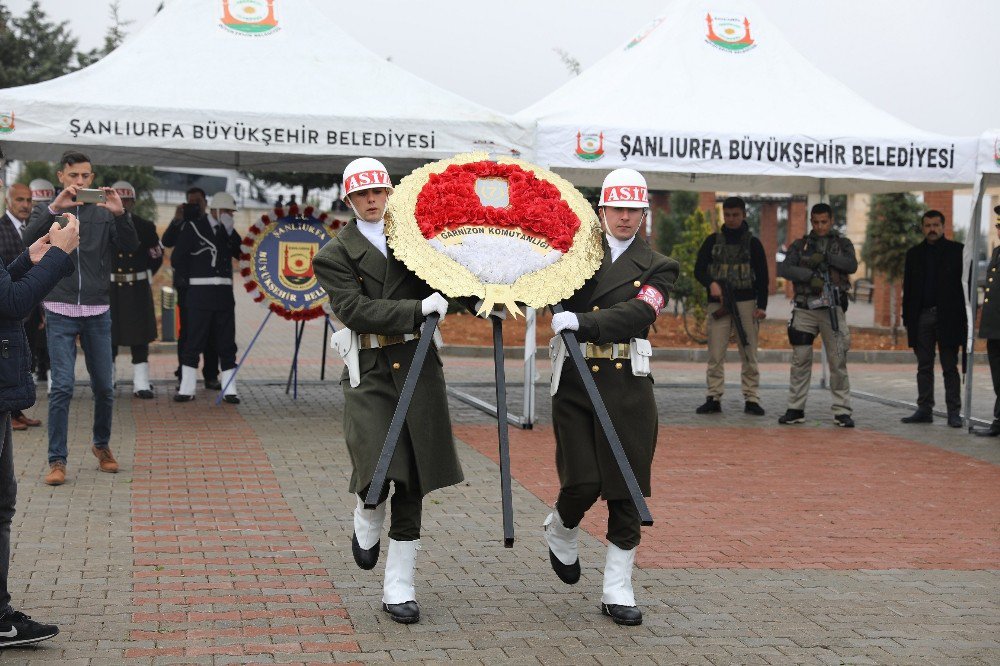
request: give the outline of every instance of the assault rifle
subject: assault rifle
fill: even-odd
[[[722,297],[721,307],[714,312],[713,316],[718,319],[730,314],[735,325],[740,345],[745,350],[749,350],[749,343],[745,327],[740,315],[732,287],[728,281],[722,281],[717,283],[721,286],[723,296]]]
[[[841,359],[846,359],[846,352],[844,348],[843,337],[840,330],[838,317],[836,308],[840,306],[840,290],[833,284],[828,266],[824,266],[822,270],[822,277],[824,282],[822,298],[828,303],[828,311],[830,319],[831,327],[837,342],[837,351]]]

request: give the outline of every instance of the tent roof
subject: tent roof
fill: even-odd
[[[85,147],[96,162],[208,167],[213,166],[339,172],[352,157],[366,155],[382,158],[393,172],[469,150],[524,151],[531,132],[501,115],[427,82],[372,53],[336,26],[326,13],[308,0],[172,0],[147,26],[106,57],[90,67],[47,82],[0,91],[0,112],[13,113],[14,130],[0,134],[13,158],[52,159],[67,145]]]
[[[827,192],[880,191],[939,188],[971,183],[974,177],[975,140],[944,137],[921,131],[877,108],[809,62],[791,46],[757,6],[749,0],[673,0],[656,20],[590,68],[515,117],[524,122],[538,121],[535,149],[536,161],[553,167],[578,184],[598,185],[604,171],[625,165],[644,171],[653,187],[739,191],[819,192],[822,178]],[[934,149],[934,165],[919,167],[886,165],[918,158],[909,148]],[[837,146],[844,147],[843,160],[836,159]],[[821,146],[828,146],[823,156],[816,157]]]

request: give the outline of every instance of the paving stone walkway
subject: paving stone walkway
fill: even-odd
[[[502,544],[495,421],[461,402],[450,401],[466,482],[427,497],[416,581],[423,617],[419,625],[395,625],[380,609],[382,563],[370,573],[356,568],[350,553],[352,497],[345,491],[351,469],[341,429],[343,394],[335,381],[318,382],[318,332],[304,355],[298,400],[284,393],[292,326],[282,323],[264,334],[240,389],[242,405],[214,405],[208,392],[186,405],[169,401],[172,357],[153,358],[158,397],[151,402],[132,400],[128,384],[119,385],[112,446],[123,468],[118,475],[101,474],[88,446],[92,400],[84,388],[73,402],[68,484],[52,489],[39,481],[45,467],[45,427],[14,435],[19,491],[11,582],[16,604],[38,619],[60,623],[61,635],[35,648],[0,652],[0,664],[216,664],[413,662],[591,664],[1000,664],[1000,442],[973,437],[938,422],[926,427],[899,424],[905,410],[856,399],[857,430],[832,427],[828,393],[814,387],[805,426],[781,427],[775,423],[784,406],[787,366],[763,367],[765,418],[746,416],[736,386],[723,398],[724,414],[705,417],[692,414],[703,398],[704,367],[697,364],[657,364],[661,429],[650,505],[657,523],[644,531],[634,581],[646,619],[641,627],[618,627],[599,613],[605,511],[598,506],[584,524],[581,583],[566,587],[550,570],[538,528],[557,490],[546,388],[540,385],[537,428],[511,431],[516,541],[510,550]],[[486,400],[491,396],[489,359],[444,358],[449,381]],[[912,389],[913,367],[868,366],[851,377],[902,398]],[[510,406],[520,410],[519,364],[508,363]],[[240,329],[241,345],[253,334],[261,312],[243,309]],[[31,413],[45,419],[44,390]],[[341,365],[330,360],[328,376],[338,377]]]

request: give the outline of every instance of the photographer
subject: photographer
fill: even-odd
[[[162,237],[161,242],[164,248],[174,248],[187,225],[205,217],[208,209],[207,196],[202,188],[192,187],[185,192],[186,203],[177,206],[175,215]],[[177,342],[178,365],[175,375],[180,381],[182,371],[182,357],[188,334],[187,290],[189,277],[183,267],[184,259],[178,254],[176,262],[172,253],[171,262],[173,274],[173,286],[176,292],[179,312],[179,330]],[[219,360],[214,341],[211,337],[206,341],[203,353],[202,374],[205,388],[211,390],[221,390],[222,386],[219,380]]]
[[[63,189],[50,204],[39,204],[34,207],[24,234],[24,243],[32,243],[43,237],[59,214],[75,211],[80,223],[80,244],[72,258],[77,274],[60,281],[45,300],[47,341],[50,359],[52,383],[48,412],[48,458],[50,469],[44,480],[49,485],[65,484],[66,472],[69,407],[74,391],[77,336],[85,356],[95,402],[92,451],[99,461],[99,469],[103,472],[116,473],[118,465],[109,447],[113,413],[111,322],[109,301],[110,273],[115,251],[131,252],[138,248],[139,242],[134,225],[117,192],[113,188],[88,189],[95,178],[90,158],[77,151],[68,151],[62,156],[57,176]]]
[[[0,478],[0,648],[32,644],[54,637],[59,631],[57,626],[42,624],[10,606],[11,597],[8,586],[12,519],[15,511],[17,486],[14,472],[11,429],[10,424],[11,412],[29,407],[35,402],[35,386],[28,368],[29,352],[22,324],[23,319],[63,278],[72,275],[74,265],[68,254],[79,245],[79,224],[74,216],[68,214],[65,228],[55,223],[28,248],[5,267],[0,265],[0,361]],[[4,159],[0,152],[0,166]]]

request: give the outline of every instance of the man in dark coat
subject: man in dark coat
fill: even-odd
[[[136,196],[134,188],[127,181],[117,181],[112,187],[119,193],[125,208],[132,216],[140,244],[134,252],[119,251],[113,259],[110,295],[113,355],[117,356],[118,345],[130,346],[133,374],[133,395],[142,399],[154,398],[149,376],[149,343],[157,338],[155,312],[151,284],[152,277],[159,269],[163,261],[163,251],[153,223],[134,214]]]
[[[347,329],[356,353],[356,377],[346,367],[341,382],[345,395],[344,434],[353,469],[349,488],[356,496],[352,549],[357,565],[371,570],[377,562],[390,480],[394,486],[383,592],[383,609],[397,623],[417,623],[420,615],[414,588],[415,553],[419,546],[423,497],[434,490],[460,483],[464,478],[454,445],[441,360],[433,344],[422,368],[409,411],[375,510],[364,509],[365,497],[418,342],[416,338],[423,321],[432,311],[444,316],[449,303],[397,260],[387,245],[384,229],[384,212],[392,186],[387,171],[379,161],[361,157],[348,165],[343,178],[344,201],[353,209],[356,218],[316,254],[313,263],[315,274],[329,297],[331,309]]]
[[[930,210],[923,215],[921,224],[925,239],[906,253],[903,284],[902,311],[903,322],[907,330],[908,343],[917,357],[917,410],[911,415],[901,419],[903,423],[929,423],[933,422],[935,346],[939,349],[943,376],[948,425],[957,428],[962,426],[960,414],[961,402],[958,363],[959,349],[966,344],[967,320],[962,282],[963,268],[963,244],[944,238],[945,215],[936,210]]]
[[[618,169],[608,174],[601,189],[600,212],[605,231],[604,256],[599,270],[564,304],[564,312],[553,315],[552,328],[557,335],[565,329],[576,331],[588,365],[644,495],[651,494],[651,466],[657,438],[658,418],[650,374],[634,367],[634,354],[647,343],[648,330],[666,304],[669,291],[678,276],[678,263],[651,250],[645,241],[635,236],[649,210],[645,178],[633,169]],[[543,523],[552,568],[565,583],[575,584],[580,576],[577,542],[580,522],[599,497],[608,501],[607,551],[601,610],[618,624],[639,625],[643,616],[635,601],[631,577],[642,524],[580,376],[573,365],[565,362],[559,375],[554,369],[552,410],[560,491],[554,510]],[[640,194],[625,198],[621,193]]]
[[[58,634],[59,627],[38,622],[10,605],[9,575],[12,519],[15,513],[17,489],[13,458],[12,435],[9,427],[11,410],[27,407],[34,403],[35,389],[30,370],[30,354],[22,322],[31,309],[37,306],[61,279],[74,271],[74,265],[68,254],[74,250],[79,242],[79,224],[73,215],[68,215],[69,221],[63,229],[56,223],[25,251],[12,261],[0,267],[0,335],[3,339],[0,357],[0,649],[33,644],[49,639]],[[3,170],[3,157],[0,151],[0,174]]]
[[[234,377],[236,364],[235,317],[235,301],[233,293],[233,260],[239,258],[241,238],[234,230],[233,214],[237,209],[235,199],[227,192],[218,192],[212,196],[209,206],[209,215],[188,222],[180,232],[171,260],[177,271],[186,277],[186,337],[181,354],[181,383],[174,400],[178,402],[194,400],[198,362],[210,339],[214,342],[222,372],[220,382],[224,391],[223,400],[234,405],[239,403]]]
[[[1000,435],[1000,290],[997,286],[1000,281],[1000,245],[993,250],[987,270],[985,291],[978,337],[987,339],[987,352],[996,398],[993,413],[993,420],[990,426],[974,430],[974,435],[992,437]],[[1000,240],[1000,205],[993,209],[997,216],[996,225],[997,235]]]
[[[161,243],[164,248],[174,248],[182,231],[188,224],[205,216],[208,210],[207,194],[200,187],[191,187],[185,193],[186,203],[177,206],[175,215],[162,236]],[[178,366],[174,374],[180,382],[183,350],[188,330],[186,326],[188,315],[186,308],[187,298],[188,276],[175,265],[171,255],[171,266],[179,316],[179,330],[177,338],[177,348]],[[205,388],[211,390],[221,390],[222,386],[219,380],[219,362],[214,340],[210,337],[206,343],[203,352],[202,374]]]
[[[6,195],[6,213],[0,220],[0,258],[5,266],[10,265],[26,248],[22,238],[21,232],[29,217],[32,204],[31,189],[24,184],[16,183],[8,188]],[[19,409],[11,411],[11,426],[13,430],[21,431],[41,424],[41,420],[30,418]],[[29,338],[29,345],[33,333],[38,335],[38,313],[42,308],[36,307],[25,321],[25,331]]]

